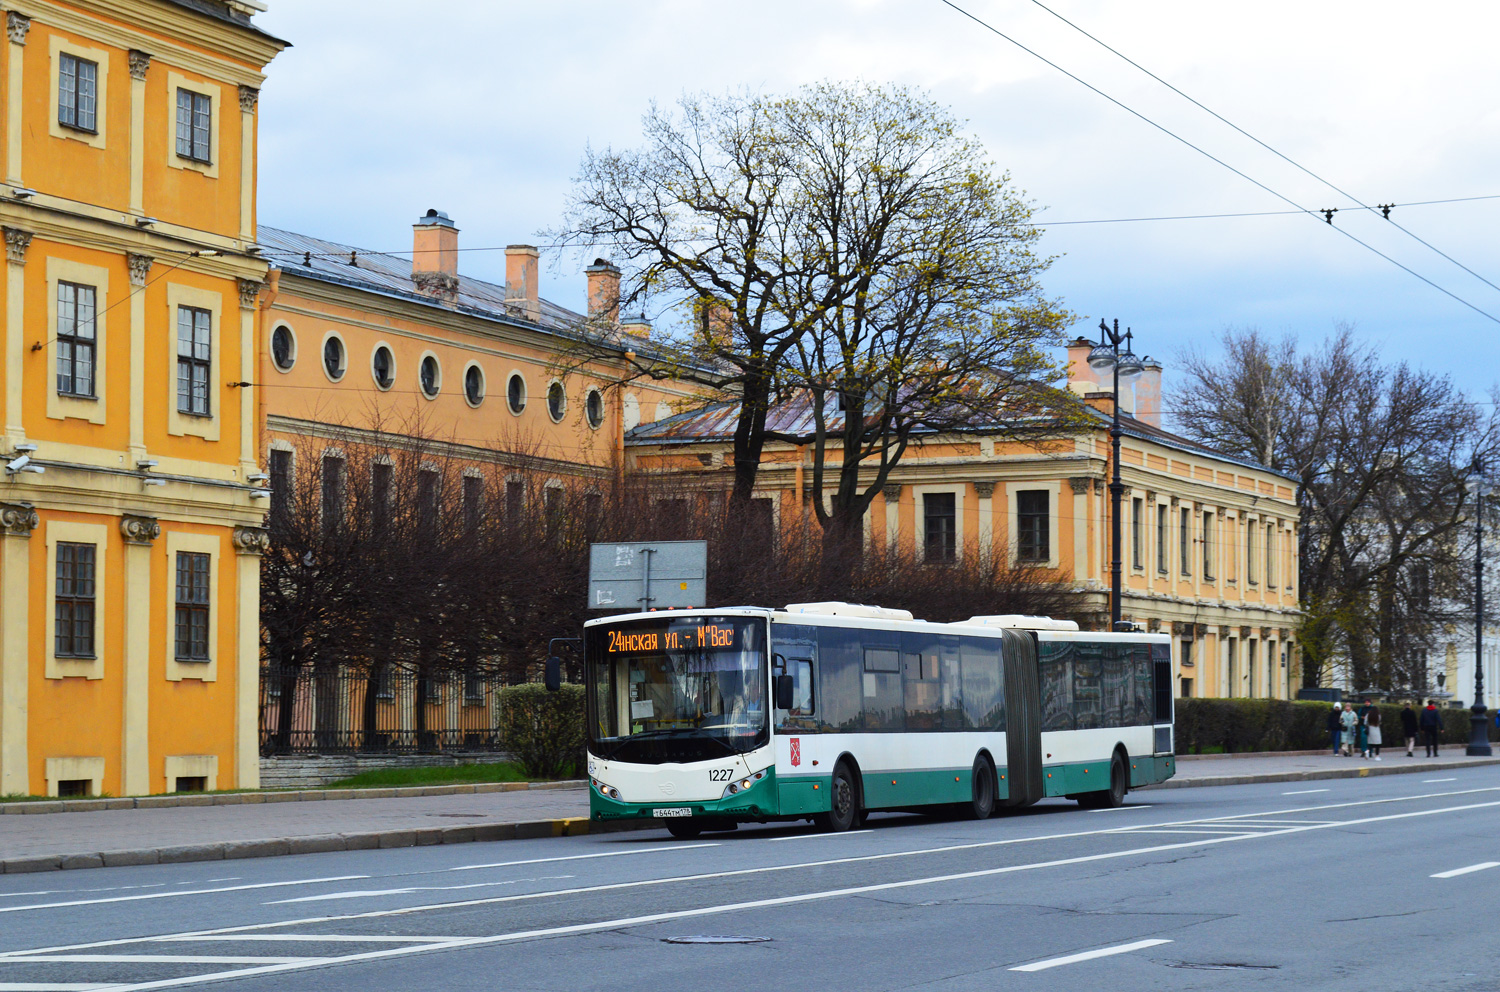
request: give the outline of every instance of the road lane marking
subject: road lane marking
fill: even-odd
[[[1328,788],[1320,788],[1318,789],[1311,789],[1282,792],[1281,795],[1285,796],[1310,794],[1328,792],[1332,790]]]
[[[113,983],[50,983],[32,982],[16,983],[0,982],[0,992],[93,992],[97,990],[111,989],[117,986]]]
[[[41,909],[48,909],[169,898],[300,885],[320,884],[344,881],[366,879],[368,875],[348,875],[320,878],[252,884],[193,890],[179,890],[124,896],[0,907],[0,913],[16,912]]]
[[[777,842],[808,839],[819,839],[869,833],[874,831],[869,828],[864,829],[845,831],[838,833],[814,833],[768,838],[766,842]]]
[[[1060,966],[1134,951],[1170,943],[1169,939],[1146,939],[1131,943],[1049,959],[1021,966],[1011,967],[1009,971],[1026,972],[1036,972]]]
[[[708,842],[683,845],[673,845],[655,846],[648,848],[587,854],[459,866],[437,870],[444,872],[463,871],[518,866],[567,861],[584,860],[649,854],[717,847],[722,845],[718,842]],[[426,872],[401,874],[422,874]]]
[[[263,905],[276,905],[355,898],[369,898],[408,894],[419,892],[463,890],[487,887],[498,887],[533,882],[570,879],[576,877],[572,875],[559,875],[445,886],[416,886],[378,890],[351,890],[313,895],[263,903]]]
[[[1422,780],[1423,784],[1439,783],[1457,781],[1456,777],[1451,777],[1447,778],[1440,778],[1436,779]]]
[[[1135,804],[1111,808],[1093,809],[1088,812],[1096,813],[1117,812],[1121,811],[1153,808],[1155,804]]]
[[[1500,862],[1486,862],[1434,874],[1430,878],[1446,879],[1496,867],[1500,867]]]
[[[458,936],[345,935],[341,934],[214,934],[197,936],[170,936],[147,938],[139,938],[143,941],[160,942],[326,942],[331,943],[354,942],[383,943],[438,943],[464,939]]]
[[[1290,827],[1272,834],[1262,833],[1204,838],[1128,850],[837,889],[646,915],[468,938],[317,959],[316,963],[268,965],[118,986],[118,992],[138,992],[291,971],[313,967],[326,967],[423,953],[601,931],[748,910],[812,902],[920,886],[998,876],[1018,872],[1154,854],[1327,829],[1331,827],[1386,822],[1500,806],[1498,801],[1340,821],[1336,824]],[[255,924],[202,932],[206,935],[267,929],[299,923],[407,915],[420,912],[518,900],[526,896],[507,897],[416,907],[302,921]],[[105,941],[73,947],[95,947],[148,942],[169,936],[192,937],[194,933]],[[46,948],[0,954],[0,959],[44,960],[32,956],[70,948]],[[854,857],[845,861],[870,860]]]
[[[319,963],[328,959],[320,957],[298,956],[280,956],[272,957],[216,955],[88,954],[68,954],[37,956],[13,956],[0,954],[0,964],[65,963],[130,963],[153,964],[213,964],[306,965]]]

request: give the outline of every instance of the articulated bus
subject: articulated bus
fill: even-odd
[[[1065,797],[1093,807],[1118,807],[1128,789],[1165,780],[1174,773],[1170,638],[1160,634],[1080,632],[1072,622],[1030,617],[975,617],[960,623],[917,622],[905,611],[838,603],[812,603],[773,609],[676,610],[607,617],[586,622],[584,642],[591,814],[594,819],[657,818],[677,838],[751,822],[810,819],[832,832],[855,828],[868,811],[948,808],[976,818],[1050,797]]]

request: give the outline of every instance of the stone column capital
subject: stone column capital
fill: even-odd
[[[903,488],[902,484],[888,484],[882,487],[882,493],[884,498],[887,503],[896,502],[900,500]]]
[[[23,267],[26,261],[27,250],[34,236],[33,232],[11,227],[4,227],[3,231],[5,239],[7,262]]]
[[[992,499],[997,484],[993,481],[977,481],[972,484],[979,499]]]
[[[131,253],[127,253],[127,259],[130,275],[130,282],[133,287],[144,287],[154,260],[153,256]]]
[[[125,514],[121,517],[119,525],[121,533],[128,544],[149,546],[160,534],[160,526],[157,518],[148,516],[129,514]]]
[[[12,43],[22,46],[26,45],[27,35],[31,22],[31,18],[15,11],[8,11],[6,17],[6,26],[9,39]]]
[[[264,285],[263,281],[240,278],[238,282],[240,308],[244,310],[255,310],[259,294]]]
[[[1074,493],[1079,495],[1088,493],[1092,481],[1091,477],[1083,476],[1085,477],[1069,477],[1068,482]]]
[[[32,532],[40,523],[39,515],[32,504],[22,502],[18,503],[0,503],[0,535],[29,538]]]
[[[149,53],[131,48],[128,52],[129,71],[132,78],[136,80],[145,80],[152,57]]]
[[[233,544],[237,554],[258,556],[264,554],[269,548],[269,533],[266,528],[238,526],[234,528],[233,537]]]
[[[257,88],[241,84],[238,88],[239,102],[243,113],[253,113],[257,110],[259,92]]]

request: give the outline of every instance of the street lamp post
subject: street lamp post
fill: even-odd
[[[1475,497],[1476,541],[1475,550],[1475,695],[1471,713],[1471,737],[1465,753],[1470,756],[1491,756],[1492,750],[1488,738],[1488,720],[1484,694],[1482,645],[1484,620],[1483,559],[1482,545],[1484,500],[1488,493],[1483,477],[1483,464],[1477,457],[1474,463],[1474,478],[1470,485]]]
[[[1121,512],[1124,485],[1121,478],[1120,454],[1122,431],[1120,424],[1120,386],[1122,381],[1131,382],[1141,374],[1143,366],[1131,349],[1132,335],[1130,328],[1121,336],[1116,318],[1112,329],[1102,318],[1100,325],[1100,343],[1092,349],[1088,357],[1089,366],[1097,371],[1113,370],[1111,444],[1112,477],[1110,482],[1112,555],[1111,564],[1111,630],[1121,630],[1122,590]]]

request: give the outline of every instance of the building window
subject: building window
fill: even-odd
[[[344,345],[341,339],[336,336],[330,336],[324,341],[323,350],[323,361],[325,373],[330,380],[337,381],[342,378],[346,370],[346,355]]]
[[[210,143],[212,117],[212,104],[210,96],[179,87],[177,91],[176,114],[176,152],[179,157],[208,164],[211,160]]]
[[[178,409],[180,413],[202,416],[210,416],[209,383],[211,371],[211,312],[197,307],[178,306],[178,344],[177,377]]]
[[[1275,585],[1277,572],[1276,565],[1276,528],[1274,524],[1266,526],[1265,557],[1265,579],[1268,587]]]
[[[513,414],[520,414],[526,406],[527,394],[524,378],[518,373],[513,373],[509,378],[507,384],[507,403],[510,410]]]
[[[93,397],[95,393],[96,345],[96,287],[59,281],[58,287],[56,339],[57,347],[57,389],[60,394],[82,397]]]
[[[598,429],[603,423],[605,413],[602,393],[597,389],[591,389],[586,396],[585,409],[585,415],[589,426],[593,429]]]
[[[344,497],[345,463],[343,458],[335,456],[325,456],[321,463],[321,499],[320,512],[322,529],[325,536],[337,533],[341,528],[344,511]]]
[[[1157,571],[1161,574],[1166,574],[1168,570],[1168,553],[1169,507],[1163,504],[1158,504],[1157,513],[1156,530],[1157,534],[1156,549]]]
[[[428,355],[422,358],[419,367],[419,384],[423,394],[429,398],[437,397],[440,386],[440,369],[436,356]]]
[[[555,381],[549,385],[547,396],[547,405],[549,415],[554,422],[561,422],[566,410],[566,394],[562,383]]]
[[[1131,502],[1131,529],[1132,551],[1132,564],[1135,569],[1144,569],[1143,526],[1143,511],[1144,503],[1142,499],[1133,498]]]
[[[56,550],[55,627],[55,656],[61,658],[93,658],[95,654],[95,575],[96,545],[58,542]]]
[[[273,530],[278,530],[286,524],[291,495],[291,466],[292,452],[280,449],[274,449],[269,452],[270,514],[270,524]]]
[[[393,465],[388,462],[375,462],[371,467],[372,520],[376,531],[383,531],[389,525],[391,504],[391,487],[393,475]]]
[[[423,469],[418,473],[417,498],[418,526],[425,533],[433,533],[438,526],[439,510],[439,473],[432,469]]]
[[[950,493],[927,493],[923,495],[924,531],[924,560],[931,563],[950,563],[956,560],[956,494]]]
[[[209,626],[211,557],[208,553],[178,552],[176,563],[176,658],[180,661],[209,661]]]
[[[1026,490],[1017,492],[1018,556],[1022,561],[1044,562],[1050,560],[1050,496],[1047,490]]]
[[[524,511],[526,487],[523,481],[515,479],[507,480],[505,489],[507,521],[513,526],[519,524]]]
[[[470,532],[478,530],[482,521],[483,509],[483,479],[477,476],[465,476],[463,480],[463,511],[465,527]]]
[[[291,370],[295,363],[296,355],[295,338],[290,328],[285,325],[278,325],[273,332],[271,342],[271,351],[273,362],[278,370],[285,372]]]
[[[463,677],[463,700],[465,705],[483,705],[485,698],[485,686],[482,677],[476,673],[465,673]]]
[[[1202,520],[1202,569],[1203,579],[1213,581],[1213,548],[1212,533],[1214,522],[1214,512],[1208,511],[1203,513]]]
[[[59,63],[58,121],[62,125],[97,134],[96,116],[98,67],[97,63],[61,53]]]
[[[383,390],[389,389],[394,383],[394,357],[390,348],[384,345],[380,345],[375,350],[372,356],[372,373],[377,387]]]
[[[464,379],[464,387],[465,399],[470,406],[477,407],[482,403],[485,397],[485,388],[484,373],[478,365],[472,364],[465,370]]]
[[[1180,552],[1180,568],[1182,575],[1187,576],[1191,575],[1191,510],[1185,507],[1180,510],[1180,532],[1179,536]]]
[[[1245,566],[1247,583],[1255,585],[1258,581],[1256,567],[1256,558],[1255,554],[1257,533],[1258,527],[1254,521],[1246,521],[1245,536]]]

